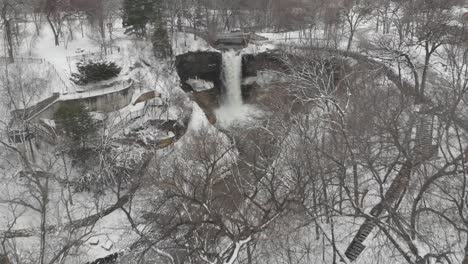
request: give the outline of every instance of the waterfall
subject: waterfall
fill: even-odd
[[[222,78],[224,83],[225,91],[224,97],[222,103],[219,108],[215,111],[217,123],[223,127],[227,128],[235,124],[244,124],[253,121],[257,117],[261,116],[262,112],[252,105],[247,104],[243,104],[241,87],[242,81],[242,53],[231,50],[223,53],[222,60],[223,67],[222,72]]]
[[[241,79],[242,81],[242,55],[233,50],[231,50],[223,53],[223,79],[226,91],[224,102],[225,106],[229,108],[238,108],[242,106]]]

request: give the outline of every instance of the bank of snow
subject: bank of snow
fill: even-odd
[[[174,33],[172,46],[174,55],[178,55],[190,52],[203,51],[218,51],[209,45],[205,40],[190,33],[178,32]]]

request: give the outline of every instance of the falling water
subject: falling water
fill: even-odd
[[[223,53],[223,65],[224,83],[226,90],[225,98],[224,102],[226,107],[231,108],[240,108],[242,105],[241,82],[242,76],[242,55],[233,50]]]
[[[242,53],[231,50],[223,53],[223,78],[225,89],[224,99],[222,103],[215,113],[216,113],[217,122],[224,127],[228,127],[234,124],[245,123],[254,118],[261,115],[261,112],[253,106],[248,104],[243,104],[241,88],[242,80]]]

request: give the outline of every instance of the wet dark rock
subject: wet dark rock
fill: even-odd
[[[257,75],[257,69],[255,55],[251,54],[244,54],[242,57],[242,74],[243,78],[252,77],[258,76]]]
[[[114,253],[102,258],[96,259],[96,260],[92,262],[88,262],[85,264],[115,264],[119,256],[119,254],[118,253]]]
[[[275,51],[272,51],[268,52],[260,53],[256,55],[255,54],[254,61],[257,71],[266,70],[283,71],[287,70],[287,66],[282,59],[281,55],[279,52]]]
[[[192,87],[185,82],[189,79],[200,79],[213,82],[215,88],[220,87],[222,83],[221,81],[222,61],[222,57],[221,53],[217,52],[210,52],[207,51],[203,52],[191,52],[184,54],[176,56],[176,68],[179,76],[181,80],[182,88],[186,91],[193,91]]]
[[[255,96],[255,91],[258,90],[259,86],[255,81],[254,83],[248,84],[243,84],[241,87],[242,96],[243,100],[248,102],[251,98]]]
[[[216,121],[216,117],[213,111],[218,108],[222,100],[222,95],[225,90],[222,80],[223,61],[221,53],[204,51],[205,52],[190,52],[176,57],[176,66],[178,74],[181,80],[181,85],[183,90],[191,93],[193,99],[203,110],[212,124]],[[241,87],[243,100],[246,102],[253,102],[257,94],[256,90],[260,87],[254,79],[247,80],[247,78],[253,78],[257,77],[257,72],[261,70],[267,70],[282,71],[287,68],[283,62],[279,53],[274,51],[255,54],[242,54],[242,78],[245,82]],[[195,91],[190,85],[185,82],[190,79],[198,79],[213,82],[215,88],[201,91]]]

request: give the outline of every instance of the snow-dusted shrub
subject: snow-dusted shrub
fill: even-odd
[[[130,176],[128,170],[124,168],[118,167],[110,168],[107,172],[106,170],[98,173],[96,172],[90,172],[80,176],[77,180],[73,182],[73,187],[75,192],[86,192],[103,193],[106,189],[116,185],[123,185],[127,184],[130,180]]]
[[[87,61],[81,61],[77,63],[78,73],[72,73],[71,79],[75,84],[82,85],[86,84],[110,79],[117,76],[121,71],[121,67],[117,66],[116,62],[106,61],[95,61],[89,60]]]

